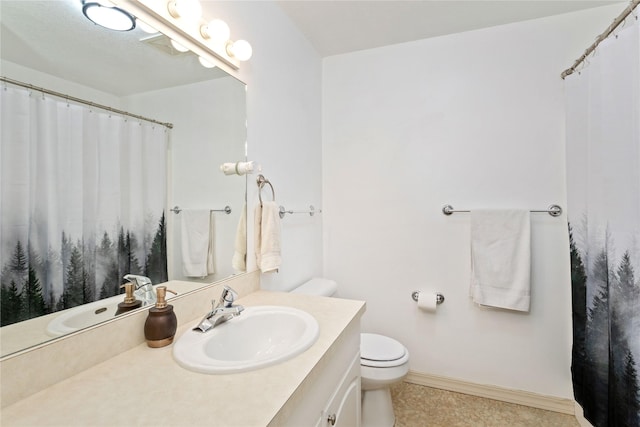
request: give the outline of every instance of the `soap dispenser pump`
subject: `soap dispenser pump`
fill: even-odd
[[[120,286],[120,288],[125,288],[125,297],[123,302],[119,303],[115,314],[116,316],[129,311],[133,310],[142,306],[142,301],[136,299],[133,294],[134,292],[134,283],[128,282]]]
[[[166,292],[170,292],[176,295],[177,293],[166,288],[166,286],[157,286],[157,298],[156,305],[150,309],[144,327],[144,334],[148,346],[154,348],[164,347],[172,343],[177,329],[177,319],[172,305],[166,303]]]

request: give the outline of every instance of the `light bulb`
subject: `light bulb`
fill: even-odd
[[[224,43],[229,40],[230,34],[230,29],[228,25],[223,21],[219,19],[215,19],[202,26],[200,31],[202,36],[206,39],[210,39],[213,43]]]
[[[227,52],[230,56],[234,57],[240,61],[245,61],[249,59],[252,55],[252,47],[247,41],[243,40],[238,40],[235,42],[230,42],[227,46]]]
[[[208,60],[200,56],[198,56],[198,59],[201,65],[206,68],[212,68],[216,67],[216,65]]]
[[[187,52],[190,50],[179,43],[175,41],[172,39],[170,39],[170,42],[174,49],[175,49],[180,52]]]
[[[157,30],[153,27],[145,22],[137,18],[136,21],[136,27],[140,29],[146,33],[153,34],[158,33],[158,30]]]
[[[199,0],[171,0],[167,5],[169,13],[175,18],[182,18],[186,20],[195,21],[201,18],[202,12],[202,7]]]

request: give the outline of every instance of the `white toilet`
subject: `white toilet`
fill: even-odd
[[[400,381],[407,375],[409,367],[409,352],[401,343],[389,337],[377,334],[361,333],[360,354],[361,360],[362,418],[362,427],[393,427],[395,421],[390,390],[390,386]],[[314,278],[294,289],[290,292],[321,296],[333,296],[338,288],[336,282],[328,279]]]

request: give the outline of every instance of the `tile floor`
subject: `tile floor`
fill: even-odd
[[[395,427],[578,427],[579,425],[573,416],[534,408],[437,389],[409,383],[403,382],[392,387],[392,396],[396,418]]]

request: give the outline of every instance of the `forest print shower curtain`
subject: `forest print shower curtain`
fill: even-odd
[[[167,281],[167,266],[164,209],[166,205],[166,173],[168,130],[162,126],[117,115],[83,105],[78,105],[32,90],[7,85],[0,89],[1,104],[0,165],[0,240],[1,324],[5,325],[118,294],[123,276],[128,273],[147,275],[155,283]]]
[[[596,427],[640,426],[640,128],[640,25],[631,17],[625,28],[602,43],[586,69],[566,78],[567,112],[567,173],[574,335],[572,369],[575,398],[583,408],[585,417]]]

